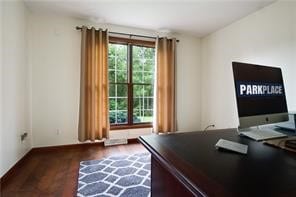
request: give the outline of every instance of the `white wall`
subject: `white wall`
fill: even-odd
[[[197,131],[201,129],[200,120],[201,122],[201,82],[200,78],[201,74],[201,45],[200,40],[195,37],[188,36],[184,35],[175,36],[181,41],[177,45],[177,61],[176,80],[176,84],[177,120],[177,127],[178,131]]]
[[[2,46],[2,58],[1,83],[2,89],[1,102],[2,106],[1,113],[2,111],[1,144],[1,176],[19,160],[31,147],[30,138],[31,140],[31,126],[29,94],[29,74],[27,60],[27,30],[26,26],[27,14],[26,8],[22,1],[14,1],[10,2],[6,1],[1,3],[2,8],[1,12],[3,21],[1,28],[2,38],[1,48]],[[20,136],[24,131],[29,132],[28,138],[22,142]]]
[[[212,123],[216,125],[216,128],[231,128],[238,126],[238,121],[231,64],[232,61],[238,61],[278,66],[282,67],[284,80],[286,88],[288,106],[289,110],[296,110],[296,94],[295,89],[296,79],[295,77],[296,69],[295,65],[296,61],[296,29],[296,3],[291,1],[285,2],[280,1],[275,3],[232,24],[202,39],[202,92],[201,90],[202,100],[201,104],[202,110],[202,117],[201,123],[202,127]]]
[[[3,2],[1,0],[0,3],[0,178],[4,172],[4,170],[2,162],[3,162],[2,149],[2,134],[3,130],[2,125],[2,63],[3,65],[2,52],[3,45],[2,42],[2,32],[3,28],[2,23],[3,6]],[[1,191],[1,187],[0,185],[0,189]]]
[[[90,25],[91,23],[72,18],[38,13],[32,13],[30,16],[30,58],[32,65],[32,99],[33,145],[36,147],[64,144],[77,143],[78,112],[79,106],[80,54],[80,31],[75,30],[76,25]],[[200,83],[198,74],[200,65],[200,56],[195,54],[200,54],[200,40],[193,37],[181,35],[176,35],[180,41],[178,44],[177,69],[177,96],[178,126],[179,130],[198,130],[200,127],[200,101],[199,97],[200,89]],[[110,25],[97,25],[97,27],[107,28],[112,31],[149,35],[156,35],[155,32]],[[130,137],[135,136],[129,129],[121,134]],[[114,137],[118,136],[118,131],[110,135]],[[143,131],[135,130],[139,135]]]

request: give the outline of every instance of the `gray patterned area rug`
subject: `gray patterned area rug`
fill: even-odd
[[[80,162],[79,176],[78,181],[78,186],[77,197],[91,197],[93,196],[98,197],[116,196],[127,197],[145,197],[150,196],[150,183],[151,161],[151,157],[149,153],[137,153],[139,154],[128,155],[112,156],[99,160],[84,161]]]

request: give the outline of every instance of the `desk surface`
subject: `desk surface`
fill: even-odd
[[[138,140],[152,153],[152,157],[162,162],[172,174],[185,184],[190,187],[193,192],[197,194],[213,196],[219,195],[220,196],[242,196],[275,195],[296,196],[296,154],[266,145],[261,142],[257,142],[244,137],[239,137],[234,129],[229,129],[225,130],[221,130],[202,132],[198,132],[178,133],[166,135],[159,135],[141,136]],[[226,139],[249,145],[248,154],[244,155],[223,150],[217,150],[214,146],[220,138]]]

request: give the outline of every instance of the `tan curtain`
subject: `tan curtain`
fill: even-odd
[[[175,63],[176,43],[176,39],[158,38],[157,41],[157,59],[156,66],[157,64],[156,75],[156,96],[155,101],[156,103],[154,127],[154,132],[158,133],[159,132],[167,133],[168,132],[174,132],[176,129],[175,104]]]
[[[82,28],[81,51],[81,68],[80,91],[79,127],[79,141],[84,141],[89,140],[93,141],[97,139],[102,139],[107,137],[109,129],[108,93],[108,35],[107,31],[99,30],[95,30],[95,28],[88,29],[85,27]]]

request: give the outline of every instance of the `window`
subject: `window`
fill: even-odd
[[[155,47],[143,45],[120,42],[110,42],[109,45],[109,105],[109,115],[111,127],[115,128],[124,126],[129,127],[137,126],[142,127],[147,126],[151,126],[153,113],[153,103],[154,81],[155,53]]]

